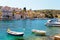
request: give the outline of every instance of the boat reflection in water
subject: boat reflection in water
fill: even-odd
[[[14,40],[24,40],[24,38],[22,37],[18,37],[14,38]]]

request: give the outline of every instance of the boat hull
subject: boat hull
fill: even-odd
[[[44,25],[49,26],[51,26],[60,27],[60,24],[54,24],[48,23]]]
[[[19,35],[8,33],[9,35],[16,36],[23,36],[25,34],[19,34]]]

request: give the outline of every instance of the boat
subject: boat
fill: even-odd
[[[45,25],[48,26],[60,26],[60,19],[51,19],[50,21],[49,19]]]
[[[53,36],[54,40],[60,40],[60,34],[57,34]]]
[[[18,32],[12,31],[9,29],[8,28],[7,33],[14,36],[23,36],[24,34],[24,32]]]
[[[35,33],[37,35],[46,35],[46,31],[40,30],[32,29],[32,33]]]

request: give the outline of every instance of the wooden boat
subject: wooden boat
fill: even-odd
[[[24,32],[19,32],[11,31],[9,28],[7,31],[8,34],[16,36],[23,36],[24,34]]]
[[[54,40],[60,40],[60,34],[58,34],[54,36]]]
[[[46,31],[40,30],[33,29],[32,32],[38,35],[46,35]]]

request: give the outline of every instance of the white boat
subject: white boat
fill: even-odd
[[[60,26],[60,19],[51,19],[53,20],[48,20],[46,24],[44,25],[49,26]]]
[[[8,34],[16,36],[23,36],[24,34],[24,32],[19,32],[11,31],[9,28],[7,31]]]
[[[38,35],[46,35],[46,31],[40,30],[33,29],[32,32]]]

